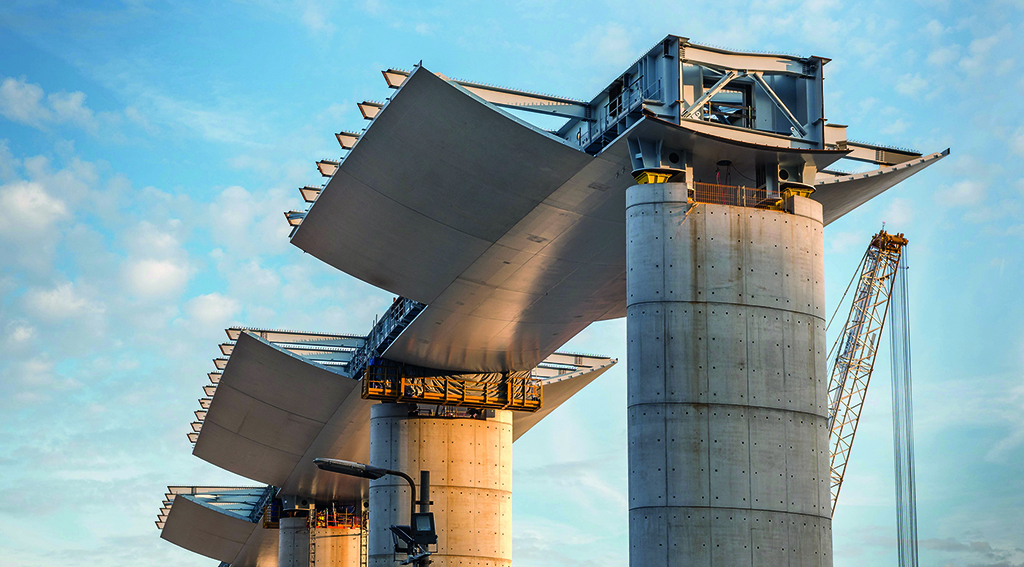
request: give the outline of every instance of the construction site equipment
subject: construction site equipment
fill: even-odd
[[[262,525],[264,529],[279,529],[280,525],[281,509],[281,500],[273,500],[263,507],[262,520]]]
[[[908,304],[906,246],[908,242],[902,233],[890,235],[883,230],[873,237],[854,277],[858,282],[847,321],[829,355],[831,369],[829,386],[832,514],[834,514],[875,361],[887,315],[891,310],[890,338],[893,388],[892,397],[895,476],[899,562],[900,567],[916,567],[918,563],[911,373],[910,334]]]
[[[370,365],[366,367],[362,380],[362,398],[392,402],[411,402],[485,409],[504,409],[533,412],[542,408],[542,380],[530,376],[529,372],[517,373],[422,376],[412,376],[405,373],[401,366]]]
[[[309,518],[309,528],[358,529],[362,526],[361,517],[355,506],[346,506],[332,503],[327,507],[317,510]]]
[[[830,353],[831,371],[828,391],[830,427],[831,483],[832,509],[833,515],[841,487],[877,353],[903,248],[908,243],[902,234],[890,235],[883,230],[874,236],[859,265],[856,289],[847,321]]]

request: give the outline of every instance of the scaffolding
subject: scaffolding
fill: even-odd
[[[445,406],[457,406],[481,409],[506,409],[518,411],[534,412],[542,408],[543,387],[541,380],[530,376],[529,372],[461,375],[411,376],[401,366],[370,365],[366,367],[362,380],[362,398],[392,402],[404,402],[434,404]]]

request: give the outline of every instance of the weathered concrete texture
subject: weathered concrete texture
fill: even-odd
[[[314,547],[314,558],[312,567],[359,567],[360,563],[360,530],[345,528],[316,528],[311,531]]]
[[[405,472],[419,482],[419,470],[429,470],[431,475],[430,497],[438,536],[438,552],[431,557],[433,567],[463,566],[494,567],[511,565],[512,416],[510,411],[497,411],[494,419],[483,420],[409,416],[405,404],[377,404],[371,409],[371,464]],[[410,500],[408,484],[399,477],[388,476],[370,482],[369,545],[369,567],[395,566],[390,524],[409,524]]]
[[[278,561],[278,567],[309,567],[310,533],[306,517],[280,518],[279,534]]]
[[[791,212],[688,203],[684,184],[635,185],[627,193],[627,292],[630,562],[633,567],[686,566],[832,566],[829,496],[826,361],[823,278],[823,236],[820,203],[797,197],[787,204]]]

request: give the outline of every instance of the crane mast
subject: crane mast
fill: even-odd
[[[904,247],[908,243],[902,234],[889,234],[883,230],[874,236],[861,262],[850,314],[836,344],[828,391],[830,427],[831,483],[832,512],[834,512],[871,376]]]

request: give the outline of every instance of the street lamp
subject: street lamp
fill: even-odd
[[[400,563],[404,565],[414,562],[422,566],[430,562],[425,558],[431,554],[426,546],[436,544],[437,539],[433,515],[429,510],[429,471],[421,471],[421,499],[417,502],[416,493],[416,486],[412,478],[404,472],[392,470],[361,463],[336,459],[316,458],[312,461],[319,469],[355,477],[377,480],[387,475],[400,476],[409,483],[411,496],[411,521],[409,526],[400,526],[394,525],[390,527],[395,539],[396,551],[405,551],[408,555],[408,559]],[[405,550],[399,548],[397,538],[401,538],[406,544]],[[417,503],[419,504],[419,513],[415,512]]]

